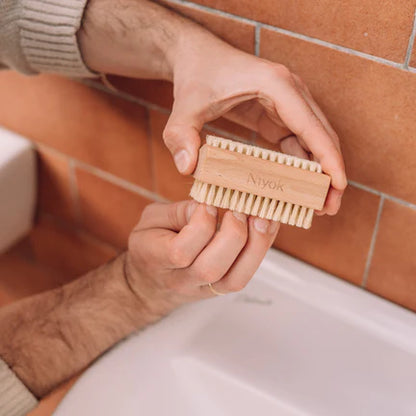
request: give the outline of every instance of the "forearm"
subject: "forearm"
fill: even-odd
[[[165,79],[172,81],[176,62],[180,59],[192,39],[192,44],[196,44],[196,38],[203,38],[211,41],[220,42],[215,36],[197,24],[182,16],[154,2],[146,0],[90,0],[85,12],[82,26],[78,33],[78,39],[83,57],[88,67],[97,72],[114,74],[139,78]]]
[[[157,318],[148,311],[129,287],[124,276],[124,254],[114,261],[94,271],[63,287],[34,296],[0,310],[0,356],[35,395],[41,397],[68,378],[85,367],[111,346],[135,330],[143,327]]]

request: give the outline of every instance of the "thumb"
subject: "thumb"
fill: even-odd
[[[137,228],[138,230],[153,229],[151,228],[166,229],[175,232],[179,232],[189,221],[195,211],[200,204],[192,200],[187,200],[174,203],[154,203],[147,206],[143,212],[142,216]]]
[[[180,173],[186,175],[191,174],[195,169],[198,157],[198,152],[201,142],[199,134],[199,129],[195,127],[192,120],[180,119],[173,113],[172,113],[167,123],[163,133],[163,139],[165,143],[172,155],[176,166]]]

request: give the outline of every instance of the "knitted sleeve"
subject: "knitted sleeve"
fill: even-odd
[[[23,416],[37,405],[37,400],[32,394],[10,369],[8,367],[6,363],[0,359],[0,416]]]
[[[80,27],[84,10],[86,6],[87,0],[0,0],[0,68],[10,68],[26,74],[35,74],[41,72],[49,72],[58,73],[72,77],[93,77],[97,75],[88,69],[83,61],[77,40],[76,33]]]

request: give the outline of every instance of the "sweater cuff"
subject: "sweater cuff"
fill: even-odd
[[[83,61],[79,47],[76,34],[81,25],[83,15],[87,0],[22,0],[22,17],[19,22],[21,43],[22,50],[28,64],[34,72],[51,72],[73,77],[96,77],[97,74],[89,70]]]
[[[0,359],[0,416],[6,415],[9,416],[22,416],[37,406],[37,400],[33,395],[17,377],[12,370],[10,370],[6,363]]]

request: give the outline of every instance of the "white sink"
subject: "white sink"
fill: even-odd
[[[276,251],[270,251],[255,277],[246,289],[238,294],[220,297],[182,308],[164,320],[119,344],[99,360],[82,376],[57,409],[55,416],[111,415],[188,416],[268,415],[393,416],[416,415],[416,315]]]
[[[27,233],[31,229],[32,225],[36,202],[36,158],[34,149],[30,141],[16,134],[5,129],[0,126],[0,254],[5,251]]]

